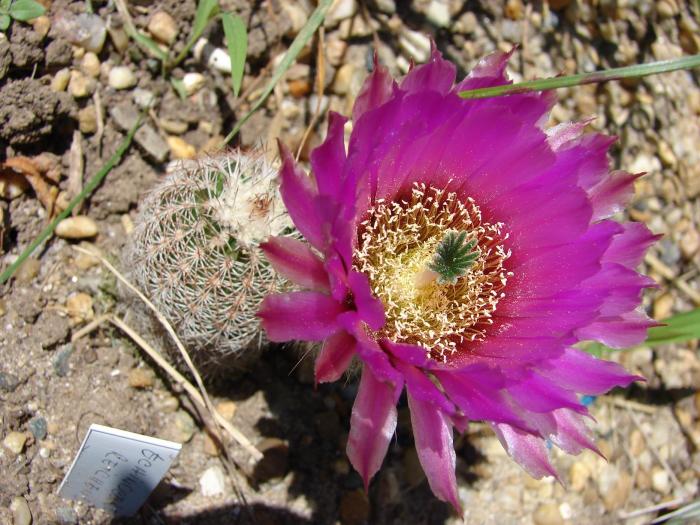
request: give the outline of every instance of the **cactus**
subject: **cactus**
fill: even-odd
[[[279,196],[275,168],[260,154],[249,155],[234,151],[219,156],[183,163],[149,194],[142,204],[127,250],[126,259],[133,279],[157,307],[171,322],[199,365],[218,364],[233,357],[239,358],[260,345],[261,333],[255,313],[264,296],[279,288],[282,282],[264,258],[258,246],[271,235],[291,233],[293,229]]]

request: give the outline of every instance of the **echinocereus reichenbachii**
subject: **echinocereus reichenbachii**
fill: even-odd
[[[615,348],[641,343],[651,322],[638,308],[642,289],[654,283],[634,270],[655,237],[640,223],[619,223],[610,218],[633,193],[634,174],[609,170],[607,151],[614,139],[598,134],[583,134],[584,122],[542,129],[555,97],[551,94],[523,94],[471,101],[458,98],[459,91],[508,83],[504,71],[509,54],[498,53],[483,59],[466,79],[455,85],[455,68],[434,49],[430,61],[411,70],[399,84],[378,64],[353,105],[353,129],[347,150],[344,145],[344,117],[331,113],[327,139],[311,155],[311,177],[298,168],[282,145],[281,192],[289,214],[308,243],[289,238],[273,238],[262,246],[273,267],[303,290],[267,296],[259,313],[270,340],[324,341],[315,366],[317,382],[337,381],[356,357],[362,364],[361,379],[352,414],[347,454],[367,485],[381,464],[396,426],[398,400],[405,386],[418,456],[435,496],[458,507],[452,427],[462,431],[468,420],[488,421],[510,455],[533,476],[557,475],[547,456],[546,439],[570,454],[595,447],[584,421],[587,413],[577,394],[600,394],[638,379],[620,367],[572,348],[580,340],[596,340]]]

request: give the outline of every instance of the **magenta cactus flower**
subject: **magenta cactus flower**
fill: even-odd
[[[303,289],[266,297],[258,314],[271,341],[324,341],[314,367],[318,383],[338,380],[355,358],[363,365],[346,452],[367,485],[380,467],[397,424],[396,404],[405,386],[418,456],[435,496],[460,509],[456,483],[453,427],[463,432],[469,419],[489,422],[508,453],[534,477],[557,475],[548,458],[546,439],[570,454],[596,448],[585,422],[587,414],[578,394],[596,395],[638,379],[616,364],[597,359],[573,347],[580,340],[595,340],[616,348],[641,343],[652,321],[638,308],[642,289],[654,283],[634,270],[655,237],[640,223],[619,223],[610,218],[632,194],[635,175],[609,169],[607,151],[614,139],[598,134],[583,134],[584,122],[542,129],[555,98],[552,94],[524,94],[470,101],[458,98],[459,91],[508,83],[504,73],[509,54],[497,53],[482,60],[465,80],[455,85],[455,68],[434,49],[429,63],[414,68],[397,84],[378,63],[355,102],[349,147],[344,148],[344,117],[331,113],[327,140],[311,153],[311,177],[297,167],[287,149],[281,145],[281,193],[291,218],[308,243],[286,237],[273,238],[262,247],[274,268]]]

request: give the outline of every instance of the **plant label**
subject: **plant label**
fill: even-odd
[[[104,509],[116,516],[132,516],[141,506],[166,473],[181,449],[181,444],[125,431],[92,423],[79,450],[57,493],[63,498],[83,501],[89,505]]]

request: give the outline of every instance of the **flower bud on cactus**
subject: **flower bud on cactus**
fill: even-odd
[[[266,261],[257,245],[272,236],[292,232],[291,224],[279,196],[275,168],[259,154],[249,155],[234,151],[222,155],[182,164],[148,195],[142,205],[127,253],[127,263],[137,284],[173,325],[181,339],[192,351],[193,357],[198,364],[219,363],[231,357],[237,358],[259,346],[260,330],[256,312],[262,299],[281,285],[280,279]]]

